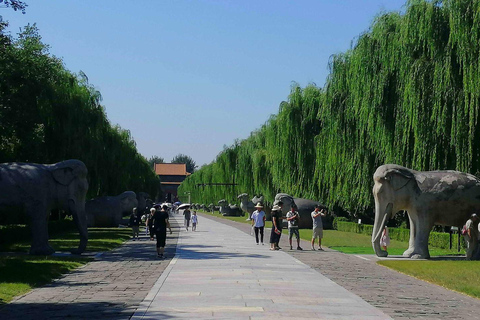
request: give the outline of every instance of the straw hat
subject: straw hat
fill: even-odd
[[[256,206],[255,204],[255,208],[263,208],[262,204],[259,202],[258,202]]]
[[[281,210],[281,207],[277,205],[274,205],[272,209],[272,210],[277,211],[277,210]]]

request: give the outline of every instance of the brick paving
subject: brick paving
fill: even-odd
[[[307,250],[301,251],[283,250],[304,263],[310,266],[346,289],[356,294],[369,303],[395,319],[480,319],[480,299],[476,299],[415,278],[392,270],[376,264],[377,259],[373,256],[366,257],[370,260],[365,260],[350,254],[346,254],[327,249],[323,252]],[[230,225],[250,234],[250,225],[227,220],[208,214],[202,216]],[[282,235],[280,246],[285,249],[289,247],[287,236]],[[302,245],[304,249],[310,248],[310,244],[302,240]],[[270,230],[265,232],[267,243],[269,239]]]
[[[105,319],[129,319],[133,314],[140,303],[145,297],[174,256],[179,231],[179,227],[172,218],[172,235],[168,234],[166,251],[167,259],[163,260],[156,259],[155,241],[151,241],[145,236],[141,236],[140,241],[128,241],[120,247],[112,251],[105,253],[94,261],[82,267],[43,287],[35,289],[27,294],[0,308],[0,319],[7,319]]]

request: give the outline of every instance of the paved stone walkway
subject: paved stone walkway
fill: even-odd
[[[173,235],[168,235],[166,251],[170,259],[160,260],[156,259],[155,241],[150,241],[146,236],[142,236],[140,241],[129,241],[119,248],[106,253],[87,265],[68,274],[54,282],[43,287],[38,288],[6,305],[0,309],[0,319],[88,319],[129,319],[135,311],[174,256],[179,232],[179,227],[173,223]]]
[[[356,294],[372,305],[377,307],[395,319],[480,319],[480,300],[444,288],[397,272],[376,264],[378,258],[373,255],[365,255],[359,256],[342,253],[328,249],[324,252],[312,251],[308,250],[302,251],[296,251],[284,250],[289,254],[318,271],[346,289]],[[235,222],[206,214],[206,217],[237,228],[247,233],[251,232],[249,225]],[[282,235],[280,246],[284,249],[288,248],[288,237]],[[310,244],[302,240],[302,246],[306,249],[310,248]],[[253,236],[250,241],[254,242]]]
[[[182,232],[179,237],[176,256],[132,318],[134,319],[280,319],[392,319],[379,310],[303,263],[282,251],[270,251],[268,245],[255,245],[250,235],[222,223],[200,217],[198,232]]]

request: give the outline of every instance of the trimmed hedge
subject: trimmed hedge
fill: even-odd
[[[352,222],[348,222],[340,218],[335,218],[334,223],[335,229],[339,231],[350,232],[368,235],[371,236],[373,232],[373,225],[359,224]],[[438,248],[449,249],[450,243],[450,234],[446,233],[430,232],[429,245],[433,246]],[[409,242],[410,234],[410,230],[402,228],[389,228],[389,233],[390,239],[405,242]],[[453,242],[453,248],[456,248],[457,244],[457,236],[455,235],[452,240]],[[461,248],[466,249],[465,241],[461,240],[460,242]]]

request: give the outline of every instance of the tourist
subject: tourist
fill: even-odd
[[[282,249],[278,246],[281,237],[282,229],[283,212],[282,211],[283,204],[280,200],[276,205],[273,206],[271,214],[272,220],[272,227],[270,239],[270,250],[278,250]]]
[[[148,230],[149,230],[150,237],[150,241],[152,241],[154,240],[153,223],[153,216],[156,211],[156,209],[160,206],[156,205],[154,207],[150,209],[150,213],[147,217],[147,222],[146,222]]]
[[[382,233],[382,235],[380,240],[380,244],[385,252],[386,250],[387,252],[387,248],[390,244],[390,239],[388,231],[388,227],[386,225]]]
[[[475,253],[478,246],[478,238],[479,240],[478,234],[479,232],[478,227],[479,219],[476,213],[473,213],[470,218],[465,224],[466,234],[464,234],[464,237],[467,243],[467,248],[466,259],[468,260],[472,260],[474,253]]]
[[[196,231],[196,227],[198,223],[198,217],[196,211],[193,211],[192,218],[191,216],[192,224],[192,231]]]
[[[311,215],[313,222],[312,238],[311,243],[311,249],[315,251],[314,242],[315,244],[315,240],[318,236],[318,246],[319,246],[318,250],[323,251],[324,251],[321,244],[322,243],[323,233],[323,228],[322,217],[326,215],[326,210],[322,208],[321,207],[320,205],[316,205],[314,210],[311,214]]]
[[[188,207],[187,206],[183,212],[184,218],[184,227],[185,225],[187,232],[189,227],[191,216],[191,212]]]
[[[133,210],[129,220],[129,226],[132,228],[133,238],[132,240],[135,241],[135,239],[139,239],[139,231],[140,219],[137,214],[137,208],[133,208]]]
[[[264,245],[264,227],[266,218],[265,213],[262,209],[263,209],[263,207],[259,201],[255,206],[256,210],[252,213],[251,218],[252,224],[252,228],[254,228],[255,236],[256,240],[256,244],[259,245],[259,234],[260,232],[260,236],[261,244]]]
[[[291,210],[287,213],[286,217],[288,222],[288,232],[289,236],[290,250],[293,250],[292,243],[292,239],[293,235],[295,235],[297,242],[297,250],[303,250],[300,246],[300,241],[299,230],[298,225],[300,217],[298,211],[296,211],[297,207],[294,203],[291,206]]]
[[[155,211],[153,217],[153,229],[155,233],[157,241],[156,245],[157,255],[160,259],[164,259],[164,250],[166,242],[166,231],[168,226],[171,235],[172,232],[169,221],[168,208],[165,204],[160,211]]]

